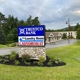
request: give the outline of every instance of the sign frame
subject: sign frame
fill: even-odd
[[[18,26],[18,46],[21,47],[45,47],[46,43],[45,39],[46,41],[45,34],[45,25],[38,25],[36,26]],[[29,37],[33,36],[37,37],[38,36],[43,36],[44,37],[43,40],[44,40],[43,43],[45,45],[19,45],[19,37],[21,37],[21,36],[25,37]],[[30,35],[24,35],[26,34],[22,35],[19,35],[20,32],[19,28],[35,28],[39,27],[37,28],[42,27],[43,28],[42,33],[38,32],[36,32],[35,36],[34,34],[33,34],[29,36]],[[36,35],[38,33],[40,35]],[[24,34],[26,32],[25,30]]]

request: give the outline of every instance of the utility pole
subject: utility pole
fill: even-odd
[[[70,36],[70,29],[69,31],[70,25],[70,21],[69,17],[67,22],[66,20],[66,24],[68,24],[68,42],[70,45],[70,38],[69,40]]]

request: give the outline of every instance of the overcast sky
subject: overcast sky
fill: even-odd
[[[18,18],[20,20],[28,20],[26,19],[30,16],[28,15],[32,15],[32,19],[33,18],[38,16],[39,18],[39,20],[41,24],[46,26],[47,29],[59,29],[64,28],[68,26],[66,23],[66,22],[68,19],[69,17],[70,19],[70,24],[73,25],[77,23],[80,23],[80,0],[0,0],[0,12],[6,16],[4,17],[8,17],[9,14],[13,15],[13,16]]]

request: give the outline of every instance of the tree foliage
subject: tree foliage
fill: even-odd
[[[5,44],[6,40],[6,38],[3,30],[1,26],[0,27],[0,44]]]
[[[77,31],[78,29],[79,27],[80,29],[80,24],[78,23],[74,26],[74,30]]]
[[[80,28],[78,28],[77,33],[77,39],[80,39]]]
[[[28,19],[25,21],[24,20],[18,20],[18,18],[13,16],[13,15],[9,15],[8,18],[5,18],[5,15],[0,12],[0,27],[1,29],[0,29],[0,38],[1,40],[0,40],[0,45],[1,43],[5,43],[5,40],[6,40],[6,42],[10,43],[9,42],[17,42],[18,41],[18,32],[17,32],[17,28],[18,26],[31,26],[31,25],[40,25],[40,23],[38,19],[38,17],[35,17],[33,20],[31,15],[28,17]],[[2,28],[1,27],[2,27]]]
[[[67,39],[67,37],[66,33],[63,33],[62,39]]]
[[[0,12],[0,26],[3,25],[3,24],[5,20],[5,15]]]

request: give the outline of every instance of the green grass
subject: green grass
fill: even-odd
[[[7,48],[9,46],[5,45],[0,44],[0,48]]]
[[[0,44],[0,48],[6,48],[11,47],[15,47],[17,45],[14,43],[10,43],[12,44],[6,44],[4,45]]]
[[[53,67],[26,67],[16,66],[12,66],[0,64],[0,80],[80,80],[80,60],[76,59],[79,58],[80,58],[80,41],[72,45],[61,47],[50,49],[46,51],[48,56],[52,56],[51,57],[53,56],[53,58],[59,58],[63,61],[67,63],[66,64],[65,66]]]

